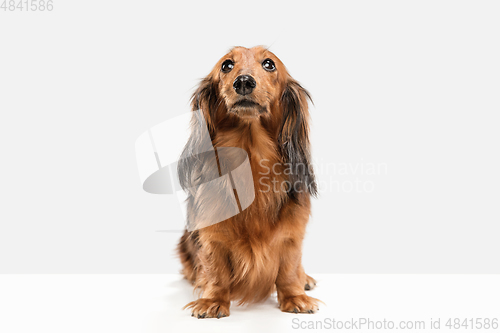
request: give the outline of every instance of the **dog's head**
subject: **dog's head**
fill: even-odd
[[[199,87],[193,96],[193,108],[211,111],[205,115],[215,122],[234,115],[241,119],[249,121],[261,118],[283,118],[283,108],[293,102],[302,104],[302,112],[307,112],[307,98],[310,98],[306,90],[301,87],[288,73],[285,67],[278,57],[265,48],[259,46],[250,49],[242,47],[236,47],[220,59],[207,77],[203,79]]]
[[[278,58],[271,52],[261,47],[249,49],[241,47],[236,47],[223,57],[219,61],[212,72],[214,79],[218,81],[218,89],[228,111],[242,118],[256,118],[262,115],[268,117],[273,104],[277,102],[280,97],[283,90],[287,75],[286,69]]]
[[[310,158],[308,132],[308,102],[310,95],[301,85],[290,76],[286,68],[278,57],[264,47],[258,46],[253,48],[235,47],[218,61],[208,76],[204,78],[192,98],[192,104],[193,110],[201,109],[207,122],[212,139],[220,128],[234,127],[243,122],[259,122],[268,132],[276,142],[285,163],[311,170],[309,163]],[[316,193],[316,187],[313,174],[307,171],[302,175],[289,175],[292,181],[298,180],[304,183],[310,193]]]

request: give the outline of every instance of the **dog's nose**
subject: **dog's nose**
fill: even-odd
[[[251,93],[256,86],[256,82],[254,78],[252,76],[248,75],[239,75],[235,80],[233,84],[233,87],[238,94],[242,95],[246,95]]]

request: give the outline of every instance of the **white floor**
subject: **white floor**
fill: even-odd
[[[199,319],[191,317],[189,310],[182,310],[183,305],[194,299],[191,286],[178,275],[0,275],[0,332],[62,332],[66,333],[81,332],[141,332],[295,332],[307,327],[332,331],[345,331],[329,327],[335,318],[336,325],[353,323],[359,326],[347,331],[366,332],[370,321],[375,328],[386,320],[386,328],[393,321],[396,329],[402,320],[406,326],[416,326],[418,321],[424,321],[425,329],[416,331],[454,331],[445,326],[449,318],[472,319],[484,322],[484,318],[500,318],[500,275],[320,275],[310,274],[319,281],[316,289],[307,293],[326,302],[317,314],[292,314],[280,312],[274,297],[265,303],[246,307],[232,306],[230,317],[219,319]],[[431,317],[433,321],[440,319],[441,329],[430,329]],[[465,331],[499,332],[500,328],[475,330]],[[381,332],[386,330],[374,328],[370,330]],[[367,322],[360,328],[363,317]]]

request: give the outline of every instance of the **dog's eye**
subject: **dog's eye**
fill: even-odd
[[[271,72],[277,69],[276,68],[274,61],[270,59],[265,59],[262,63],[262,67],[267,71]]]
[[[231,71],[234,67],[234,62],[231,60],[225,60],[222,64],[221,68],[222,72],[227,73]]]

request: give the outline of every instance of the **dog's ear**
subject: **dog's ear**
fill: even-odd
[[[290,78],[281,96],[280,103],[282,118],[278,136],[278,142],[285,167],[290,169],[291,173],[289,175],[290,187],[288,191],[289,198],[296,199],[300,192],[308,192],[315,196],[317,192],[317,186],[315,181],[313,169],[310,163],[310,146],[308,134],[309,130],[308,121],[309,116],[308,107],[308,100],[312,100],[309,93],[297,82]]]
[[[180,185],[184,189],[188,189],[196,185],[196,181],[199,181],[199,171],[203,165],[202,160],[204,155],[200,153],[204,153],[214,148],[212,142],[215,136],[216,127],[214,122],[217,110],[218,96],[217,86],[212,79],[211,74],[201,81],[199,86],[193,94],[191,100],[191,104],[193,113],[191,121],[191,134],[180,157],[177,167]],[[207,128],[209,137],[206,136]],[[194,112],[200,110],[202,112]]]
[[[210,134],[213,139],[216,128],[215,123],[214,123],[219,101],[217,84],[213,80],[211,74],[201,81],[199,86],[192,96],[191,100],[192,110],[196,111],[201,109],[206,120],[208,129]]]

